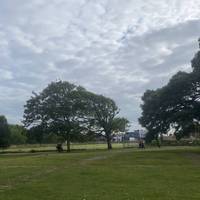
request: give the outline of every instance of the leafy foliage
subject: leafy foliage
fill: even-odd
[[[26,127],[31,127],[31,129],[37,128],[40,129],[41,134],[40,135],[42,138],[42,131],[49,132],[53,132],[63,137],[63,142],[67,141],[68,152],[70,149],[70,142],[75,134],[80,133],[81,127],[82,122],[83,123],[83,117],[81,110],[82,109],[81,96],[80,97],[81,92],[85,90],[84,88],[75,85],[68,82],[62,81],[54,82],[50,84],[39,94],[34,93],[30,100],[28,100],[25,106],[24,117],[24,123]]]
[[[40,94],[33,93],[33,96],[27,102],[25,106],[24,117],[24,125],[29,128],[28,135],[33,142],[33,138],[40,143],[44,140],[46,133],[50,134],[55,133],[63,138],[62,142],[67,141],[68,152],[70,149],[70,142],[75,140],[82,141],[86,139],[92,139],[98,135],[102,135],[107,139],[108,149],[112,148],[111,142],[114,131],[119,131],[127,129],[128,120],[124,118],[115,118],[119,111],[118,107],[112,99],[86,91],[83,87],[77,86],[65,81],[59,81],[50,83]]]
[[[86,97],[86,105],[87,113],[90,125],[90,128],[93,128],[94,132],[98,132],[104,136],[105,136],[107,142],[108,148],[108,149],[112,149],[112,143],[111,145],[112,135],[113,131],[114,131],[118,128],[114,122],[116,116],[119,112],[119,110],[117,106],[113,100],[102,95],[98,95],[91,93],[87,93],[85,97]]]
[[[18,125],[9,125],[10,135],[10,143],[13,144],[17,145],[18,144],[25,144],[27,141],[27,133],[26,129],[22,126]]]
[[[163,87],[156,90],[149,90],[145,92],[142,98],[143,102],[141,106],[142,110],[142,116],[139,120],[140,124],[148,130],[148,133],[146,138],[148,142],[149,141],[156,139],[163,134],[166,134],[169,130],[173,130],[178,140],[179,139],[189,134],[194,130],[195,124],[199,124],[200,120],[200,69],[200,50],[195,56],[192,62],[192,67],[193,71],[189,73],[183,72],[179,72],[172,77],[167,85]]]
[[[65,81],[59,81],[50,83],[40,94],[33,93],[33,96],[27,102],[25,106],[24,117],[24,125],[29,128],[29,140],[35,138],[40,144],[44,139],[46,132],[50,134],[55,133],[63,138],[63,142],[67,141],[67,147],[70,152],[70,142],[74,140],[84,141],[86,139],[91,139],[97,135],[101,135],[105,136],[108,145],[108,149],[112,149],[111,141],[114,131],[125,129],[129,121],[124,118],[115,118],[119,111],[118,107],[112,99],[86,91],[83,87],[77,86]]]

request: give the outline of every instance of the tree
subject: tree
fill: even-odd
[[[147,136],[147,140],[150,141],[155,138],[157,141],[160,135],[162,139],[162,135],[167,133],[171,128],[179,140],[181,135],[186,135],[186,129],[188,133],[189,126],[191,130],[192,126],[191,125],[194,118],[194,113],[192,95],[192,90],[193,86],[191,77],[190,73],[183,72],[179,72],[172,77],[167,85],[159,89],[152,91],[146,91],[142,97],[143,103],[141,106],[142,108],[142,116],[139,120],[140,124],[145,127],[148,131]]]
[[[142,98],[143,102],[141,106],[142,110],[142,115],[139,121],[141,125],[145,127],[148,131],[147,138],[150,142],[153,139],[158,138],[159,135],[166,134],[168,131],[173,129],[177,139],[179,139],[191,133],[194,129],[195,123],[199,124],[200,120],[200,56],[200,50],[195,56],[192,61],[192,67],[193,71],[189,73],[183,72],[179,72],[172,77],[167,85],[159,89],[155,90],[149,90],[145,92]]]
[[[142,117],[140,118],[139,119],[140,124],[148,130],[146,140],[146,142],[150,142],[151,140],[156,139],[158,143],[159,138],[165,130],[166,128],[167,130],[166,125],[162,117],[160,116],[162,115],[161,108],[162,110],[161,103],[161,99],[160,97],[162,92],[161,89],[159,89],[155,91],[151,90],[147,90],[142,97],[143,103],[141,106],[142,110]]]
[[[112,99],[86,91],[83,87],[77,86],[68,82],[62,81],[53,82],[49,85],[39,94],[33,92],[33,96],[27,102],[25,106],[24,117],[24,125],[34,132],[39,127],[41,135],[42,138],[43,133],[55,133],[60,136],[62,136],[67,143],[67,150],[70,151],[70,142],[74,140],[85,140],[82,138],[94,138],[91,136],[97,134],[95,133],[100,133],[105,136],[108,145],[108,149],[112,149],[111,141],[113,132],[119,129],[119,130],[125,128],[128,122],[125,118],[115,118],[119,111],[119,110],[115,103]]]
[[[45,132],[53,132],[63,137],[63,138],[67,143],[67,151],[70,151],[70,143],[74,135],[81,132],[83,126],[84,120],[84,116],[82,111],[83,107],[81,95],[85,89],[65,81],[59,81],[57,82],[53,82],[46,87],[42,92],[38,94],[34,93],[34,95],[27,102],[25,106],[24,117],[24,125],[27,127],[39,127]]]
[[[0,116],[0,148],[4,148],[9,147],[10,143],[10,132],[6,117],[4,116]]]
[[[116,116],[119,112],[119,110],[117,106],[113,100],[102,95],[98,95],[91,93],[88,92],[86,95],[86,101],[87,107],[86,105],[87,111],[87,116],[89,116],[90,128],[93,127],[96,132],[98,131],[100,133],[106,138],[107,144],[108,149],[112,149],[112,145],[111,143],[113,130],[114,131],[119,127],[116,127],[115,118]]]

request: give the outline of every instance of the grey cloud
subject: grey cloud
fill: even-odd
[[[200,11],[200,4],[198,0],[187,1],[171,0],[151,1],[129,0],[125,1],[117,0],[68,0],[36,0],[32,1],[20,0],[2,0],[0,4],[0,91],[1,113],[7,115],[10,122],[19,122],[23,114],[23,106],[25,102],[31,95],[32,90],[39,91],[51,81],[61,79],[85,86],[89,90],[109,96],[115,100],[121,109],[121,113],[138,127],[137,119],[140,113],[141,96],[145,90],[159,87],[166,83],[172,75],[181,69],[190,70],[189,66],[191,58],[197,49],[197,41],[200,29],[199,17]]]

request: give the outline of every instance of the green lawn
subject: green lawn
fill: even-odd
[[[185,147],[173,148],[169,148],[165,147],[160,149],[153,148],[149,150],[127,149],[118,149],[111,151],[102,150],[94,151],[85,151],[77,153],[54,153],[10,154],[4,154],[0,155],[0,200],[157,200],[185,200],[200,199],[200,148]]]
[[[12,146],[10,148],[6,149],[0,150],[0,153],[4,153],[13,152],[18,153],[34,151],[38,152],[45,151],[56,151],[56,144],[41,144],[43,145],[35,144],[32,145],[30,144],[26,145],[22,145]],[[98,150],[107,149],[107,144],[105,143],[77,143],[73,144],[72,142],[71,146],[71,149],[74,150]],[[114,149],[124,148],[123,147],[123,143],[113,143],[112,145]],[[133,143],[132,145],[131,143],[131,147],[137,147],[138,145],[137,143]],[[65,145],[63,146],[64,150],[67,150],[67,146]]]

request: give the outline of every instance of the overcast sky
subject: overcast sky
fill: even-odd
[[[137,119],[140,115],[141,96],[145,90],[160,87],[166,83],[173,74],[180,70],[190,71],[190,61],[198,48],[197,40],[200,35],[200,0],[195,0],[0,0],[0,114],[5,114],[10,123],[20,123],[23,115],[23,106],[33,91],[39,92],[50,82],[60,79],[79,84],[92,91],[113,98],[121,109],[121,114],[129,119],[133,124],[133,128],[138,128]]]

